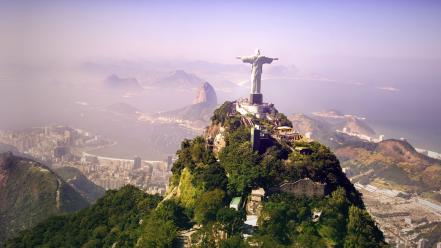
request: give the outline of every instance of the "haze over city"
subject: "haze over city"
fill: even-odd
[[[43,88],[38,82],[77,85],[85,77],[75,71],[80,65],[89,62],[138,64],[146,62],[174,63],[176,68],[182,68],[186,61],[206,61],[211,63],[238,64],[234,57],[254,52],[254,48],[261,48],[263,52],[280,58],[279,64],[293,68],[299,77],[313,77],[327,80],[326,85],[337,85],[321,90],[328,86],[314,88],[315,103],[300,104],[301,102],[285,99],[290,105],[282,109],[289,112],[308,112],[333,108],[356,114],[365,115],[380,126],[393,125],[413,134],[392,133],[397,136],[416,139],[421,144],[420,135],[428,139],[441,136],[438,128],[441,124],[438,93],[440,88],[441,33],[438,26],[441,21],[439,1],[380,1],[358,2],[340,1],[302,2],[278,1],[274,3],[242,1],[203,2],[199,1],[160,1],[130,2],[46,1],[36,3],[16,1],[4,1],[0,10],[3,18],[1,25],[3,35],[0,44],[2,71],[1,79],[4,97],[12,96],[7,89],[23,94],[35,87],[37,91]],[[29,108],[23,98],[13,96],[7,108],[3,104],[2,110],[16,112],[11,105],[20,108]],[[290,87],[299,92],[306,88],[291,82]],[[434,138],[429,144],[439,151],[441,147]],[[233,83],[239,83],[248,78],[244,76]],[[437,135],[422,133],[429,130]],[[341,95],[346,91],[358,93]],[[296,96],[301,99],[304,94],[300,92]],[[398,110],[406,110],[405,116]],[[378,108],[382,109],[380,116]]]

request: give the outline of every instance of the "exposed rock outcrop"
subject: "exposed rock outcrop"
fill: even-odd
[[[199,87],[196,98],[195,98],[193,103],[196,104],[204,103],[206,106],[216,106],[217,104],[217,96],[215,91],[213,87],[207,82],[205,82]]]

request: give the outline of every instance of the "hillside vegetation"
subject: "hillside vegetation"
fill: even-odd
[[[15,235],[22,230],[33,226],[51,216],[63,213],[75,211],[88,206],[88,202],[69,185],[48,168],[32,160],[12,155],[12,153],[4,153],[0,155],[0,245],[5,239]]]
[[[429,157],[416,151],[407,141],[392,139],[385,140],[377,143],[359,139],[360,138],[337,132],[336,129],[342,129],[341,125],[339,126],[325,118],[312,117],[301,114],[295,114],[289,117],[293,121],[293,126],[302,133],[310,132],[312,137],[324,144],[328,145],[340,161],[342,167],[349,169],[352,176],[356,176],[355,182],[366,184],[380,181],[385,182],[380,186],[413,193],[422,193],[434,200],[441,202],[441,194],[436,193],[441,187],[441,161]],[[366,123],[359,120],[354,121],[353,118],[345,118],[345,126],[348,131],[372,136],[373,132],[367,131],[371,129]]]
[[[111,247],[114,243],[118,247],[133,247],[136,243],[139,237],[141,231],[140,226],[140,221],[150,214],[160,201],[162,197],[151,195],[147,195],[140,190],[132,186],[127,186],[117,191],[107,191],[105,196],[99,200],[92,206],[73,214],[53,217],[39,224],[35,228],[23,232],[20,237],[11,240],[6,243],[6,247],[76,247]]]
[[[74,167],[66,166],[64,167],[56,168],[54,171],[65,181],[70,185],[85,198],[88,202],[93,203],[99,198],[105,194],[105,189],[97,185],[91,181],[87,179],[87,178],[81,171]]]
[[[363,183],[368,183],[376,178],[382,178],[387,181],[392,185],[396,185],[403,188],[407,191],[416,192],[421,192],[435,190],[441,188],[441,161],[435,160],[417,152],[410,144],[405,141],[399,140],[386,140],[375,144],[364,144],[365,142],[354,143],[349,145],[344,145],[335,149],[335,152],[342,162],[343,166],[350,167],[355,174],[361,174],[373,169],[373,173],[368,173],[363,177],[358,178]]]
[[[61,247],[65,245],[77,247],[176,247],[185,245],[195,247],[358,247],[381,247],[386,246],[383,235],[365,209],[361,197],[342,171],[338,160],[328,148],[316,142],[303,142],[288,143],[271,138],[263,149],[257,151],[252,148],[250,140],[250,128],[244,124],[241,116],[231,110],[235,103],[227,102],[214,112],[211,126],[207,128],[206,135],[183,141],[177,154],[178,158],[172,169],[173,175],[170,182],[169,192],[163,200],[156,196],[149,196],[129,186],[117,191],[109,192],[93,206],[74,214],[50,219],[37,227],[23,233],[19,238],[9,241],[9,247]],[[261,210],[255,227],[243,224],[248,217],[244,208],[240,206],[237,210],[228,207],[232,197],[239,197],[248,202],[252,189],[263,188],[266,193],[261,204]],[[284,182],[293,182],[306,177],[317,183],[325,185],[324,195],[313,197],[299,196],[272,190]],[[276,112],[270,118],[283,125],[291,125],[283,114]],[[270,129],[273,122],[261,119],[253,120]],[[214,141],[215,136],[226,141],[219,147]],[[301,147],[311,152],[304,154],[294,147]],[[319,217],[314,217],[316,211],[320,213]]]

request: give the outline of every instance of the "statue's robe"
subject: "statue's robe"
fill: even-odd
[[[241,57],[242,62],[252,64],[251,83],[252,83],[251,92],[253,94],[260,94],[261,86],[261,80],[262,70],[263,64],[271,64],[273,60],[273,58],[265,57],[266,56],[255,55],[257,56]]]

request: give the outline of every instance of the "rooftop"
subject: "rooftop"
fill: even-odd
[[[263,188],[260,188],[252,190],[251,194],[253,195],[257,195],[264,196],[265,194],[265,190]]]
[[[241,200],[241,197],[234,197],[230,203],[230,205],[239,205]]]

